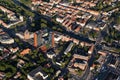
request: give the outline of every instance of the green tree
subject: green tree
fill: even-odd
[[[115,20],[116,24],[120,25],[120,15],[117,15],[115,18]]]
[[[41,28],[43,28],[43,29],[47,27],[48,26],[44,23],[41,23]]]
[[[47,24],[47,21],[45,19],[41,19],[41,22]]]

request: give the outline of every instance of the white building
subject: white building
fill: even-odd
[[[62,35],[56,34],[55,33],[54,39],[56,43],[62,39]]]
[[[14,43],[14,39],[12,38],[7,34],[2,34],[4,35],[0,35],[0,43],[5,44],[10,44]]]
[[[57,56],[56,55],[56,54],[52,52],[49,52],[46,54],[48,58],[53,59],[53,57]]]
[[[56,20],[57,22],[62,23],[64,20],[61,18],[56,18]]]
[[[72,41],[68,46],[66,50],[64,51],[64,54],[68,55],[66,54],[70,51],[71,51],[72,48],[74,44],[73,43]]]

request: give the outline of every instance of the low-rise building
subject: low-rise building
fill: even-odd
[[[28,49],[24,49],[20,54],[24,56],[25,55],[29,53],[30,53],[31,49],[27,48]]]
[[[30,80],[48,80],[48,76],[49,75],[45,74],[46,73],[42,71],[42,67],[40,66],[38,67],[29,73],[27,74],[27,78]]]
[[[0,43],[5,44],[13,44],[14,43],[14,39],[10,37],[7,33],[0,35]]]
[[[53,59],[54,56],[55,58],[56,54],[54,52],[50,51],[51,52],[47,52],[47,54],[46,54],[48,58]]]
[[[57,19],[56,17],[56,21],[60,23],[62,23],[64,21],[62,17],[58,17]]]
[[[10,51],[13,53],[17,52],[19,49],[19,47],[15,47],[17,48],[10,48]]]
[[[4,80],[2,79],[6,76],[4,72],[0,72],[0,80]]]
[[[25,32],[20,32],[16,33],[16,37],[17,35],[20,39],[27,40],[33,38],[34,38],[34,37],[33,33],[28,31],[27,29]]]
[[[103,30],[106,26],[107,25],[103,22],[90,21],[86,24],[86,26],[84,27],[91,29],[92,29],[96,31]]]
[[[14,77],[14,79],[18,79],[21,75],[20,71],[19,73],[18,71]]]
[[[79,59],[88,61],[89,59],[89,57],[88,56],[84,56],[76,54],[74,54],[73,57],[75,59]]]
[[[106,57],[101,55],[98,59],[97,62],[100,62],[98,63],[103,64],[105,60]]]
[[[46,45],[42,45],[40,48],[42,52],[47,52],[48,49],[47,49]]]
[[[106,56],[108,55],[109,54],[103,51],[98,51],[98,54],[105,56]]]
[[[17,62],[17,67],[23,67],[23,66],[25,63],[26,62],[21,59],[20,58],[18,64]]]
[[[78,63],[74,63],[74,67],[77,67],[81,69],[81,70],[85,70],[85,69],[87,65],[87,64]]]
[[[115,25],[113,26],[116,30],[120,31],[120,25]]]
[[[54,36],[54,39],[57,44],[62,38],[62,35],[56,33]]]
[[[93,44],[88,51],[89,54],[92,54],[94,50],[95,46]]]
[[[6,15],[7,13],[7,17],[10,19],[10,23],[8,23],[8,24],[4,22],[4,21],[0,19],[0,24],[6,28],[8,28],[21,22],[23,22],[23,16],[20,16],[19,19],[17,18],[14,12],[9,10],[6,8],[2,6],[0,6],[0,10],[2,10]]]
[[[82,47],[86,46],[90,46],[92,45],[86,42],[80,42],[80,44]]]
[[[85,27],[91,29],[97,28],[98,26],[98,24],[94,21],[89,21],[86,25]]]

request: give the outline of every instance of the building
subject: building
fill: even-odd
[[[28,30],[27,29],[24,33],[24,37],[25,41],[26,39],[30,39],[30,34]]]
[[[14,77],[14,79],[18,79],[21,75],[20,71],[19,73],[18,71]]]
[[[14,43],[14,39],[10,37],[7,33],[3,34],[0,34],[0,43],[5,44],[13,44]]]
[[[120,80],[120,76],[118,76],[117,80]]]
[[[13,13],[13,12],[9,10],[2,6],[0,6],[0,9],[4,12],[9,13]]]
[[[58,80],[64,80],[64,78],[63,77],[59,77]]]
[[[17,36],[21,39],[26,40],[30,40],[28,39],[34,38],[34,34],[33,33],[28,31],[29,30],[25,30],[25,32],[21,32],[23,31],[16,33],[16,37]]]
[[[73,42],[78,45],[80,41],[77,39],[73,38]]]
[[[88,56],[84,56],[76,54],[74,54],[73,57],[75,59],[79,59],[88,61],[89,59],[89,57]]]
[[[7,16],[10,20],[10,24],[5,23],[3,20],[0,20],[0,24],[3,24],[1,25],[5,27],[8,28],[21,22],[23,22],[23,16],[21,16],[20,15],[19,20],[17,18],[14,12],[13,12],[2,6],[0,6],[0,10],[2,10],[6,15],[7,13]]]
[[[25,49],[19,54],[24,55],[25,55],[29,53],[30,51],[30,49],[28,48],[26,49]]]
[[[56,21],[60,23],[64,22],[63,21],[63,18],[59,17],[55,19],[57,20]]]
[[[17,62],[17,67],[23,67],[25,63],[26,62],[21,59],[20,58],[18,64]]]
[[[92,54],[94,50],[95,46],[93,44],[88,51],[88,54]]]
[[[103,64],[105,61],[106,56],[103,56],[101,54],[97,61],[98,62],[101,64]]]
[[[85,27],[90,29],[94,29],[98,27],[98,24],[94,21],[89,21],[86,25]]]
[[[120,31],[120,25],[115,25],[113,26],[116,30]]]
[[[4,80],[2,79],[6,76],[4,72],[0,72],[0,80]]]
[[[61,72],[61,70],[57,70],[59,71],[56,71],[55,76],[56,77],[58,77]]]
[[[13,53],[17,52],[19,49],[19,47],[15,47],[17,48],[10,48],[10,51]]]
[[[0,6],[0,9],[5,13],[7,13],[7,17],[10,18],[15,15],[15,13],[2,6]]]
[[[81,69],[81,70],[85,70],[85,69],[87,65],[87,64],[78,63],[74,63],[74,67],[77,67]]]
[[[55,42],[54,35],[56,33],[52,32],[52,48],[56,47],[55,46]]]
[[[42,0],[32,0],[32,4],[35,5],[39,5],[41,1]]]
[[[80,42],[80,44],[82,47],[86,46],[90,46],[92,45],[86,42]]]
[[[47,52],[48,49],[47,49],[46,45],[42,45],[40,48],[41,51],[43,52]]]
[[[0,20],[0,24],[5,27],[8,28],[9,27],[8,24],[7,25],[4,21]]]
[[[49,35],[49,42],[51,47],[54,47],[55,46],[54,33],[55,32],[50,32]]]
[[[72,48],[74,44],[72,43],[74,42],[70,42],[70,43],[67,48],[64,52],[64,54],[68,55],[66,54],[70,51],[71,51]]]
[[[51,52],[47,52],[47,54],[46,54],[48,58],[53,59],[54,56],[55,58],[56,54],[54,52],[50,51]]]
[[[109,54],[103,51],[98,51],[98,55],[99,54],[103,56],[107,56]]]
[[[0,46],[0,51],[3,51],[4,49],[4,47],[2,46]]]
[[[71,37],[63,35],[62,37],[62,41],[65,42],[71,41],[73,39]]]
[[[91,29],[95,30],[96,31],[102,30],[106,27],[106,23],[102,22],[104,21],[100,21],[96,22],[98,21],[92,21],[92,20],[88,22],[85,27]]]
[[[16,33],[16,37],[17,35],[20,39],[24,39],[24,33],[22,32],[18,32],[20,33]]]
[[[56,33],[54,37],[55,43],[57,43],[62,39],[62,35]]]
[[[38,31],[34,33],[34,47],[38,47],[41,46],[42,42],[42,31]]]
[[[29,73],[27,74],[27,78],[30,80],[48,80],[48,75],[46,74],[42,71],[42,67],[40,66],[38,67]]]

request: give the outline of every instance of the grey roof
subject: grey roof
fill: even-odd
[[[86,25],[86,27],[97,27],[99,25],[94,21],[89,21]]]
[[[30,39],[28,39],[27,42],[32,45],[34,44],[34,39],[32,38]]]
[[[39,75],[36,76],[36,73],[40,72],[44,75],[42,76],[48,76],[42,71],[42,67],[40,66],[38,67],[32,71],[27,75],[29,75],[35,79],[36,80],[43,80],[40,78],[43,78]]]

